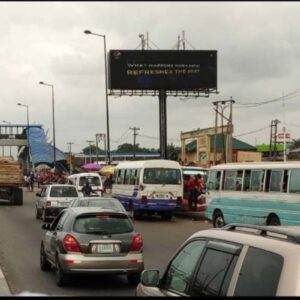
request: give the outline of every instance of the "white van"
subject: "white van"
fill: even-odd
[[[103,196],[103,185],[101,177],[98,173],[92,173],[88,172],[90,173],[79,173],[68,176],[67,184],[70,184],[75,185],[80,196],[83,196],[82,189],[86,182],[87,181],[89,181],[89,183],[92,188],[93,192],[99,196]]]

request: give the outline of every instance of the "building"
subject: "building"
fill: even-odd
[[[235,138],[231,138],[231,134],[227,134],[227,126],[217,127],[216,134],[215,133],[215,128],[198,129],[198,130],[187,132],[181,132],[181,160],[186,164],[192,164],[205,167],[209,167],[212,165],[227,162],[261,161],[261,153],[257,151],[256,147],[250,145]],[[191,141],[187,143],[188,139]]]

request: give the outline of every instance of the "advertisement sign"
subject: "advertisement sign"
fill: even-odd
[[[109,89],[138,90],[172,90],[176,91],[187,90],[217,90],[217,50],[110,50],[109,55]]]

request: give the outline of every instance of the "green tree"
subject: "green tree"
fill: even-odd
[[[95,146],[96,145],[91,145],[91,155],[96,155],[97,153],[97,148],[98,150],[98,154],[105,154],[105,151],[100,148]],[[83,154],[88,155],[90,154],[90,146],[88,146],[82,149]]]

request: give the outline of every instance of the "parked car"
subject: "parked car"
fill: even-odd
[[[279,226],[267,226],[232,224],[224,227],[200,231],[188,238],[170,261],[161,279],[158,270],[144,270],[141,276],[141,281],[136,290],[136,296],[300,296],[300,234],[299,227],[293,228],[286,228]]]
[[[144,268],[143,247],[143,242],[142,237],[136,230],[130,217],[125,213],[112,210],[93,207],[71,207],[62,211],[51,224],[46,223],[41,227],[45,230],[42,237],[40,252],[40,266],[43,271],[47,271],[54,267],[56,276],[56,282],[59,287],[69,283],[72,275],[79,274],[122,274],[127,275],[129,284],[138,284],[141,272]]]
[[[127,213],[126,209],[124,207],[120,201],[118,199],[110,197],[87,197],[83,198],[73,199],[69,206],[70,207],[97,207],[105,209],[111,209],[115,211],[118,211]]]
[[[74,199],[79,198],[79,195],[75,186],[71,185],[61,184],[54,184],[52,185],[46,185],[42,187],[40,191],[36,193],[36,219],[41,218],[44,222],[53,220],[57,216],[60,211],[69,206],[70,202]]]

